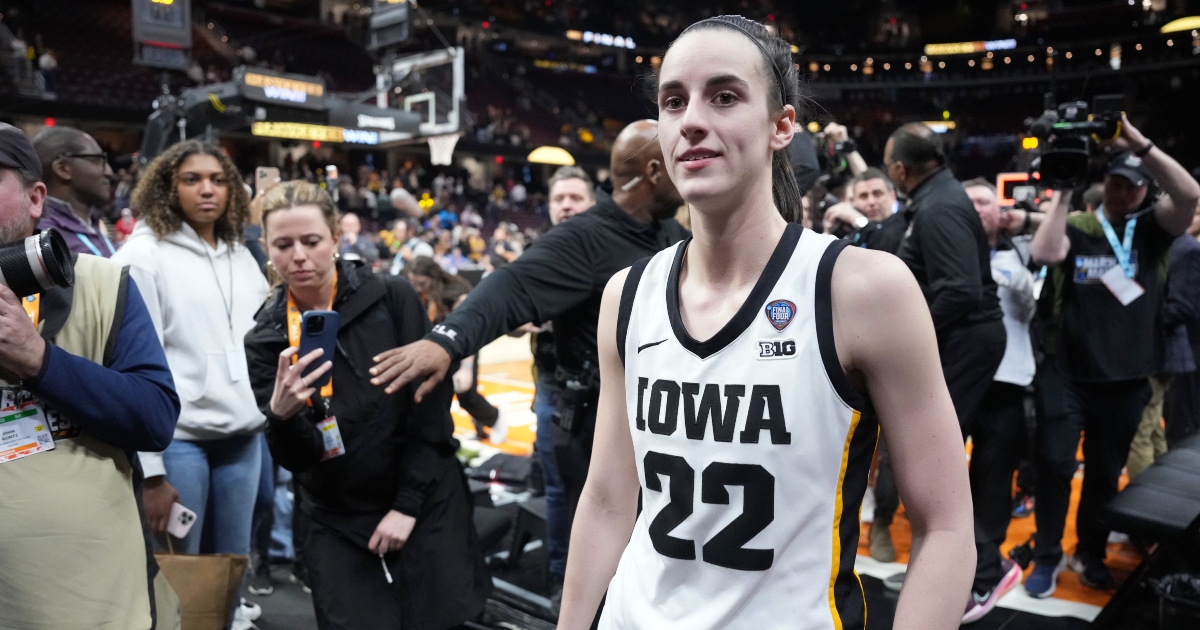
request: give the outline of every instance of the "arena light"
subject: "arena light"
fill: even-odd
[[[929,56],[942,56],[979,53],[987,51],[1006,50],[1016,49],[1017,43],[1015,39],[1005,39],[1003,40],[996,40],[950,43],[936,44],[927,44],[924,48],[925,54]]]
[[[563,148],[555,146],[541,146],[530,152],[526,158],[528,162],[533,163],[562,166],[572,166],[577,163],[571,154]]]
[[[932,131],[939,134],[944,134],[955,129],[956,127],[956,122],[947,120],[945,121],[922,121],[924,125],[925,125]]]
[[[1200,29],[1200,16],[1191,16],[1177,19],[1166,24],[1160,29],[1160,33],[1165,34],[1190,30],[1195,29]]]

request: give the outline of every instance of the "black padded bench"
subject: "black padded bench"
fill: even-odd
[[[1105,516],[1113,530],[1122,532],[1134,539],[1155,542],[1158,546],[1120,588],[1093,622],[1093,627],[1099,630],[1129,627],[1129,609],[1146,596],[1146,580],[1186,566],[1190,557],[1193,561],[1189,570],[1196,571],[1200,566],[1194,564],[1197,544],[1200,540],[1200,435],[1193,435],[1183,441],[1135,478],[1105,506]]]

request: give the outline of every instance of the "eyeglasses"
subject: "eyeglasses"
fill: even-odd
[[[100,152],[98,153],[63,153],[58,155],[55,159],[71,158],[84,159],[90,159],[99,160],[99,163],[102,164],[108,161],[108,156],[106,152]]]

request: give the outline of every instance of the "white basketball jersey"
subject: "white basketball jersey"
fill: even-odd
[[[635,265],[625,285],[618,324],[618,347],[624,356],[628,414],[642,490],[642,510],[610,586],[600,624],[601,629],[753,629],[835,630],[865,628],[865,602],[860,581],[853,570],[859,535],[859,512],[878,432],[868,401],[849,384],[834,347],[830,287],[833,264],[846,243],[790,224],[747,300],[731,321],[707,342],[691,339],[680,318],[678,278],[687,240]]]

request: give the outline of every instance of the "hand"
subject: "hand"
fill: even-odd
[[[21,300],[6,286],[0,284],[0,367],[8,370],[20,379],[25,380],[35,377],[40,371],[46,350],[46,342],[41,337],[21,304]]]
[[[166,481],[165,476],[159,475],[145,480],[143,484],[143,502],[148,523],[152,531],[159,533],[166,532],[173,504],[179,501],[179,495],[172,485]]]
[[[1112,145],[1128,150],[1135,151],[1143,148],[1150,142],[1139,130],[1130,123],[1124,113],[1122,113],[1121,120],[1121,133],[1112,141]]]
[[[380,555],[399,550],[403,548],[412,532],[416,523],[416,518],[401,513],[395,510],[390,510],[384,517],[377,526],[369,541],[368,547],[371,552]]]
[[[471,386],[473,379],[473,371],[470,366],[465,366],[465,368],[461,368],[452,375],[452,382],[455,393],[462,393],[467,391]]]
[[[427,393],[443,380],[451,363],[451,356],[439,345],[429,340],[421,340],[384,352],[373,358],[377,365],[370,370],[372,385],[386,385],[385,393],[392,394],[416,379],[424,379],[414,396],[414,400],[419,403]]]
[[[292,366],[291,357],[298,353],[298,348],[290,347],[280,353],[275,384],[270,404],[271,412],[281,418],[290,418],[298,413],[317,390],[310,385],[319,380],[332,366],[332,361],[327,361],[307,376],[303,376],[304,369],[323,355],[323,349],[318,348],[300,359]]]
[[[1027,211],[1019,209],[1013,209],[1000,213],[999,228],[1003,231],[1011,235],[1019,234],[1022,230],[1026,219]]]
[[[857,227],[856,221],[864,215],[847,202],[841,202],[827,208],[824,215],[826,225],[831,227],[834,221],[839,221],[851,227]]]
[[[836,143],[844,142],[849,139],[847,127],[836,123],[831,123],[825,127],[824,131],[826,138]]]
[[[519,327],[508,333],[508,336],[513,337],[521,337],[527,334],[541,332],[541,327],[538,326],[530,322]]]

